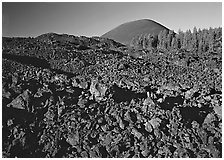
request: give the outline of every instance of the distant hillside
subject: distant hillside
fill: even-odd
[[[160,31],[166,30],[170,30],[169,29],[162,25],[152,20],[147,19],[143,19],[141,20],[133,21],[122,24],[101,36],[102,37],[109,38],[121,43],[125,44],[129,44],[131,42],[132,38],[138,35],[145,34],[153,34],[158,35]]]
[[[80,36],[80,37],[72,35],[64,34],[50,33],[46,33],[36,37],[37,40],[42,41],[51,41],[61,43],[70,43],[73,45],[79,46],[79,47],[83,48],[83,47],[87,49],[88,48],[99,48],[104,47],[115,48],[123,46],[123,45],[113,40],[102,37],[91,37]]]

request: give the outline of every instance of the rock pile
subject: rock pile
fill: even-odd
[[[125,52],[127,48],[113,41],[99,38],[75,37],[66,35],[62,36],[51,34],[35,38],[15,39],[3,38],[2,85],[2,147],[3,157],[33,157],[37,158],[48,157],[98,157],[119,158],[128,157],[141,158],[196,157],[205,158],[209,157],[218,158],[222,157],[222,114],[221,57],[221,53],[214,55],[207,53],[197,54],[198,60],[193,61],[188,65],[176,65],[174,61],[188,61],[189,57],[194,57],[196,53],[187,53],[188,57],[179,59],[179,55],[164,52],[164,54],[146,52],[147,56],[142,59],[132,57]],[[30,61],[20,61],[26,56]],[[35,64],[32,59],[42,63]]]

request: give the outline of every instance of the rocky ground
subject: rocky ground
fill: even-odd
[[[222,57],[220,52],[192,53],[182,50],[177,50],[163,53],[157,50],[153,51],[133,51],[122,45],[111,40],[97,37],[90,38],[65,35],[59,35],[51,33],[34,38],[3,38],[2,69],[2,147],[3,157],[137,157],[212,157],[217,158],[222,157],[222,73]]]

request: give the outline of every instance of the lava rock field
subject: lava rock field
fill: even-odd
[[[64,157],[81,157],[85,158],[90,157],[117,158],[131,157],[138,158],[158,158],[163,157],[180,158],[189,157],[202,158],[209,157],[218,158],[222,157],[222,53],[216,53],[212,54],[208,52],[201,54],[192,53],[187,51],[168,51],[164,53],[157,51],[143,51],[148,56],[140,57],[135,57],[133,52],[128,47],[109,39],[96,37],[88,38],[83,36],[79,37],[68,35],[61,35],[50,33],[34,38],[9,38],[3,37],[2,70],[2,149],[3,157],[21,157],[26,158],[31,157],[38,158],[47,157],[51,158]]]

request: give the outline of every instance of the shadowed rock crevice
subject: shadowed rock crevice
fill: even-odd
[[[50,65],[46,60],[37,58],[35,57],[25,56],[21,56],[9,54],[4,54],[3,53],[2,58],[11,60],[27,65],[31,65],[36,67],[47,68],[49,69],[50,67]]]
[[[114,98],[115,102],[119,103],[122,102],[130,102],[132,99],[145,98],[147,97],[146,93],[137,93],[133,91],[127,89],[121,88],[116,85],[115,85],[112,87],[114,92],[113,96],[113,100]]]
[[[203,123],[205,118],[208,114],[209,113],[212,111],[212,108],[209,108],[209,106],[205,106],[201,108],[187,106],[187,107],[180,108],[180,110],[184,123],[187,127],[191,127],[191,122],[194,121],[198,122],[201,126],[202,124]]]
[[[172,110],[173,107],[178,105],[182,105],[184,101],[184,98],[181,96],[178,96],[174,97],[166,97],[164,101],[165,102],[163,102],[160,104],[159,104],[162,109],[167,110]]]

